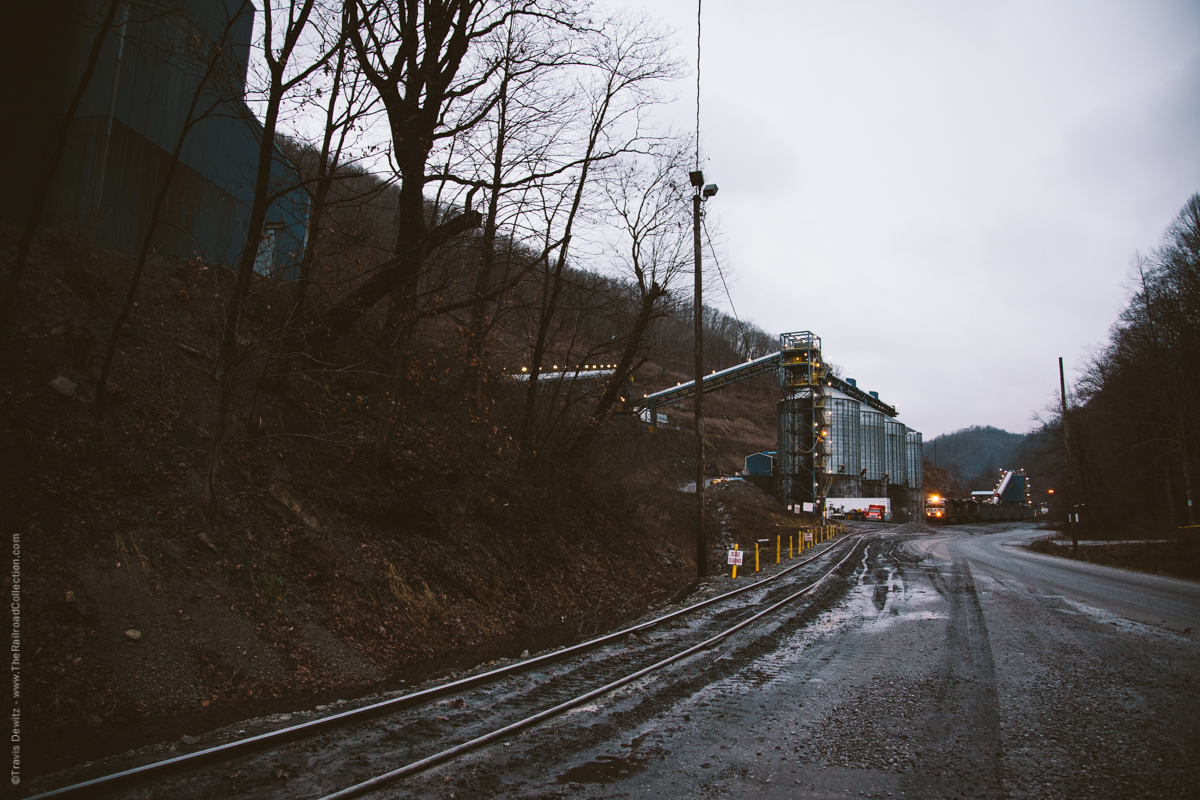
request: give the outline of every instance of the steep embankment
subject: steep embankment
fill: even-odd
[[[82,240],[46,231],[39,237],[0,364],[0,513],[6,532],[21,536],[24,616],[24,721],[32,743],[56,741],[56,764],[235,720],[255,710],[284,708],[303,696],[326,697],[567,641],[638,612],[651,599],[684,587],[693,573],[692,496],[677,491],[689,450],[685,432],[623,438],[580,468],[526,469],[499,416],[454,404],[434,354],[421,363],[423,382],[398,417],[388,457],[376,466],[373,453],[382,399],[364,364],[264,383],[261,356],[245,370],[243,406],[220,469],[221,514],[208,521],[197,502],[212,438],[215,395],[213,360],[232,274],[222,268],[174,259],[151,259],[138,294],[138,306],[120,342],[108,414],[96,422],[90,412],[100,360],[132,269],[133,257],[97,251]],[[256,285],[243,345],[252,350],[278,320],[282,288],[264,280]],[[765,437],[727,408],[710,425],[735,427],[746,440]],[[742,442],[723,448],[718,434],[713,445],[724,468],[734,467]],[[35,773],[52,763],[48,748],[34,746],[25,765]],[[0,230],[0,259],[12,258],[16,230]]]

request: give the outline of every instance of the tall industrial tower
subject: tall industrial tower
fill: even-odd
[[[827,370],[821,354],[821,338],[809,331],[780,334],[781,359],[779,372],[783,398],[779,405],[779,439],[778,446],[783,500],[786,505],[811,503],[814,511],[824,494],[822,485],[826,456],[825,393],[824,389]]]

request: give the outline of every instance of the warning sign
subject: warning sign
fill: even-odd
[[[728,550],[728,559],[727,563],[730,565],[734,565],[741,566],[743,563],[744,552],[739,550]]]
[[[810,542],[814,540],[814,535],[813,531],[809,530],[804,532],[804,537],[803,537],[806,542]]]

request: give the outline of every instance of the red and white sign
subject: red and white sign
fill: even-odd
[[[809,542],[813,541],[814,537],[813,531],[804,531],[804,540]]]
[[[736,550],[728,550],[728,559],[727,563],[730,565],[734,565],[741,566],[743,563],[744,551]]]

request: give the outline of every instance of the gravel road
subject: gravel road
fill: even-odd
[[[1042,535],[1027,524],[995,524],[873,539],[835,604],[801,625],[765,625],[755,646],[706,657],[710,665],[725,657],[737,664],[729,675],[654,708],[660,695],[649,682],[642,692],[627,692],[595,709],[523,735],[511,747],[482,752],[384,796],[760,798],[1195,798],[1200,784],[1200,647],[1194,627],[1200,613],[1200,585],[1040,556],[1011,545]],[[607,733],[599,745],[571,747],[583,730]]]

